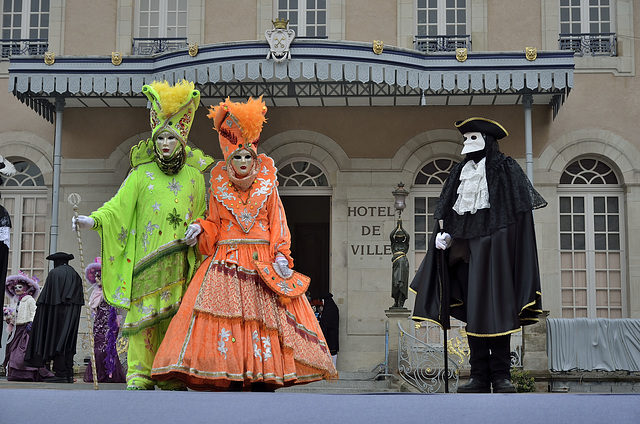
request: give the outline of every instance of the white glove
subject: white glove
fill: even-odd
[[[289,278],[293,273],[293,271],[289,268],[288,261],[284,256],[278,255],[280,256],[276,256],[274,265],[274,269],[284,278]]]
[[[76,216],[78,217],[72,217],[72,229],[73,231],[77,231],[81,229],[94,228],[92,227],[96,224],[93,218],[87,216],[81,215]]]
[[[199,224],[195,223],[191,224],[190,224],[185,232],[185,243],[189,246],[191,247],[196,245],[198,240],[198,235],[202,232],[202,228]]]
[[[438,249],[445,250],[450,247],[451,243],[451,236],[447,233],[441,232],[436,235],[435,243],[435,247]]]

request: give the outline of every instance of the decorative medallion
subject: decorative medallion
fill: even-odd
[[[265,37],[270,46],[270,50],[265,59],[273,58],[276,63],[281,63],[288,59],[291,59],[290,46],[295,37],[295,31],[291,29],[287,29],[289,21],[284,19],[279,18],[272,22],[274,28],[265,31]]]
[[[526,59],[530,61],[534,61],[537,57],[537,48],[535,47],[525,47]]]
[[[373,43],[373,52],[378,55],[379,55],[383,52],[384,46],[384,45],[383,41],[379,40],[374,40]]]
[[[189,55],[192,57],[194,57],[198,54],[199,50],[198,45],[197,43],[189,43],[188,48]]]
[[[120,52],[112,52],[111,54],[111,58],[112,64],[117,66],[121,64],[122,62],[122,53]]]
[[[459,48],[457,49],[456,50],[456,58],[459,62],[463,62],[467,60],[467,48]]]
[[[46,65],[53,65],[55,61],[55,54],[56,53],[47,51],[44,56],[44,61]]]

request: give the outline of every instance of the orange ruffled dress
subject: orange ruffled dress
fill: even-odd
[[[338,377],[324,337],[306,296],[302,295],[285,304],[280,302],[277,295],[261,282],[251,261],[257,252],[258,260],[274,262],[276,252],[285,255],[291,265],[290,236],[283,207],[276,188],[276,170],[272,159],[260,154],[260,170],[249,192],[238,193],[228,179],[225,163],[219,163],[211,172],[211,194],[208,218],[198,221],[203,229],[199,242],[201,253],[209,256],[198,269],[191,282],[180,306],[155,357],[152,374],[157,380],[178,379],[194,390],[227,390],[233,382],[241,382],[246,390],[253,383],[263,383],[270,389]]]

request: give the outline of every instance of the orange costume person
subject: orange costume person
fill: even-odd
[[[306,297],[301,295],[285,303],[260,280],[252,260],[269,261],[284,274],[290,273],[293,261],[290,255],[290,235],[283,207],[277,189],[276,169],[272,159],[256,152],[267,108],[262,101],[250,98],[247,103],[236,103],[228,100],[211,109],[209,117],[213,119],[225,160],[211,170],[211,193],[207,219],[199,219],[188,229],[197,235],[201,253],[208,256],[194,275],[177,314],[173,319],[155,358],[152,374],[156,380],[179,379],[193,390],[237,390],[272,391],[281,387],[337,377],[325,339]]]

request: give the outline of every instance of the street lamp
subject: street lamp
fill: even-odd
[[[392,193],[395,199],[394,207],[398,212],[398,217],[396,225],[390,235],[391,250],[393,255],[391,259],[392,263],[392,284],[391,293],[394,300],[394,305],[390,309],[398,309],[405,310],[404,305],[408,295],[409,265],[408,259],[406,255],[409,249],[410,236],[402,227],[401,213],[406,207],[406,198],[410,192],[404,189],[404,185],[401,181]]]
[[[395,199],[394,207],[398,212],[398,219],[400,219],[402,211],[406,208],[405,200],[409,193],[408,191],[404,189],[404,184],[401,182],[399,182],[397,187],[392,193]]]

